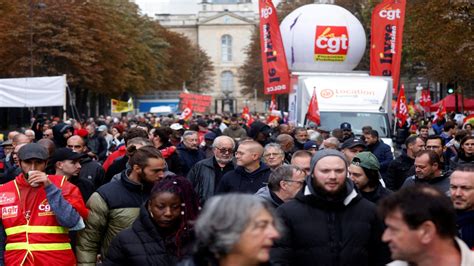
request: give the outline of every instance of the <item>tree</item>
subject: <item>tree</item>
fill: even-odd
[[[474,36],[473,32],[474,16],[473,11],[474,3],[470,1],[433,0],[428,2],[412,1],[408,1],[407,6],[407,22],[405,23],[404,42],[405,57],[403,72],[413,75],[425,75],[431,79],[443,82],[458,82],[458,84],[469,87],[472,83],[472,78],[474,75]]]

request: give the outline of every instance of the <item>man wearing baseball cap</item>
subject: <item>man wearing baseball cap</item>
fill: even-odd
[[[388,247],[381,242],[383,223],[377,216],[375,205],[362,197],[355,189],[353,183],[346,178],[348,164],[343,154],[339,151],[332,149],[324,149],[317,152],[311,159],[311,169],[304,186],[297,194],[293,200],[286,202],[278,207],[277,211],[286,226],[287,234],[275,242],[271,252],[271,263],[277,265],[358,265],[362,266],[375,265],[385,265],[389,260]]]
[[[370,152],[364,151],[366,152],[361,152],[355,155],[350,164],[348,169],[350,178],[354,183],[363,197],[367,199],[372,202],[377,203],[381,199],[389,195],[391,191],[383,187],[380,182],[381,176],[379,172],[380,166],[377,158]]]
[[[343,140],[341,141],[344,141],[350,138],[354,138],[354,135],[351,128],[351,124],[347,122],[343,122],[342,124],[341,122],[340,129],[342,130],[343,134]]]
[[[356,138],[350,138],[348,139],[342,143],[341,148],[342,153],[344,154],[348,163],[350,163],[354,157],[354,156],[360,152],[365,151],[367,148],[365,142],[360,139]]]
[[[42,146],[35,143],[23,145],[18,152],[19,163],[22,171],[15,179],[0,187],[0,204],[2,208],[1,224],[6,236],[0,245],[5,248],[0,251],[0,257],[4,258],[5,265],[75,265],[76,261],[70,243],[67,230],[79,230],[85,227],[83,220],[87,217],[88,211],[77,187],[68,182],[65,177],[45,174],[45,170],[48,158],[48,151]]]
[[[89,179],[80,177],[81,166],[80,161],[83,158],[88,156],[81,153],[77,153],[72,150],[68,148],[58,148],[53,154],[50,160],[50,164],[54,167],[56,175],[65,176],[67,180],[78,187],[85,202],[86,202],[95,190],[95,186]]]

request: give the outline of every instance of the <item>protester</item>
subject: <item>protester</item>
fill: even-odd
[[[450,175],[450,192],[453,205],[456,210],[456,214],[457,218],[456,222],[460,238],[467,244],[470,249],[474,249],[474,165],[470,164],[465,164],[457,166],[459,167]]]
[[[66,147],[67,143],[67,139],[73,135],[74,129],[72,126],[65,123],[59,123],[52,128],[53,134],[53,140],[56,146],[56,148]]]
[[[228,172],[234,170],[234,166],[232,162],[235,147],[235,143],[233,139],[227,136],[218,136],[213,143],[213,150],[214,156],[210,158],[202,160],[195,164],[188,173],[187,177],[191,182],[195,191],[197,194],[201,203],[204,204],[210,197],[214,195],[217,188],[223,176]]]
[[[181,168],[183,175],[187,175],[193,165],[202,160],[205,159],[205,153],[200,149],[199,142],[198,132],[190,130],[184,132],[182,139],[183,139],[181,143],[177,146],[177,150],[179,158],[181,164]],[[203,137],[204,139],[204,134]]]
[[[353,158],[349,166],[348,170],[350,179],[353,181],[358,190],[364,198],[374,203],[376,203],[391,193],[391,191],[383,187],[381,183],[380,184],[381,176],[379,172],[380,165],[376,157],[370,152],[360,152]]]
[[[272,171],[284,164],[285,156],[285,154],[280,145],[276,143],[269,143],[264,147],[263,160],[264,162]]]
[[[294,200],[289,201],[280,206],[277,210],[286,225],[286,230],[284,236],[274,244],[271,255],[271,263],[279,265],[382,265],[388,261],[388,253],[385,246],[381,242],[383,227],[382,221],[377,218],[374,204],[365,199],[355,190],[351,181],[346,178],[348,165],[344,156],[341,152],[331,149],[325,149],[317,153],[311,160],[311,172],[306,178],[306,185],[299,191]],[[346,246],[342,243],[352,243]]]
[[[405,142],[406,152],[402,151],[401,155],[391,162],[387,170],[387,174],[384,180],[388,188],[395,191],[399,189],[402,185],[406,178],[415,174],[415,169],[414,165],[416,154],[421,151],[425,149],[425,143],[422,138],[414,135],[407,138]]]
[[[140,206],[147,200],[150,192],[155,182],[164,178],[165,168],[166,163],[161,154],[154,146],[146,146],[136,150],[130,160],[131,169],[122,172],[120,180],[107,183],[94,192],[87,202],[87,206],[90,210],[90,215],[86,222],[86,229],[79,234],[76,253],[79,265],[95,264],[97,261],[97,255],[101,254],[104,258],[107,253],[111,240],[122,230],[129,227],[138,215]]]
[[[366,150],[367,148],[366,144],[361,139],[355,138],[349,138],[342,143],[341,147],[341,151],[345,156],[346,160],[350,163],[356,154]]]
[[[165,159],[167,164],[168,170],[178,175],[182,175],[181,166],[176,147],[172,145],[169,141],[170,130],[167,128],[156,128],[152,134],[152,141],[154,146],[159,149]]]
[[[87,154],[87,148],[85,145],[85,141],[79,136],[71,136],[67,141],[67,148],[71,149],[72,151],[81,155],[79,161],[81,168],[80,167],[79,178],[89,180],[94,186],[94,190],[98,188],[105,183],[105,173],[101,165],[97,161],[93,160]]]
[[[376,156],[379,161],[380,165],[380,172],[383,178],[386,178],[386,176],[389,164],[394,160],[393,155],[390,146],[384,143],[379,139],[379,133],[375,130],[371,130],[368,134],[364,135],[368,150]]]
[[[277,138],[276,139],[276,144],[280,145],[281,149],[284,153],[284,159],[285,163],[289,163],[291,161],[291,157],[293,153],[295,150],[295,143],[293,139],[294,138],[287,134],[279,134]]]
[[[207,202],[195,225],[196,238],[195,251],[193,257],[179,265],[183,266],[234,265],[263,265],[269,261],[270,257],[269,251],[273,244],[274,240],[278,238],[281,230],[278,224],[277,218],[270,203],[253,195],[235,194],[230,194],[213,197]]]
[[[335,137],[329,137],[323,141],[321,146],[320,149],[331,149],[338,150],[340,145],[340,144],[339,140]]]
[[[301,127],[296,127],[294,130],[294,144],[296,149],[299,150],[303,150],[304,148],[305,143],[308,141],[309,137],[308,132],[305,128]]]
[[[223,135],[228,136],[234,139],[234,141],[239,141],[246,138],[247,137],[247,133],[245,129],[243,129],[239,124],[238,119],[237,117],[233,117],[230,119],[230,123],[229,127],[225,128],[223,131]]]
[[[304,151],[296,151],[293,155],[291,161],[291,165],[298,167],[301,170],[307,175],[310,173],[310,162],[313,155],[308,151],[302,150]]]
[[[426,143],[426,149],[428,150],[432,150],[437,153],[440,158],[441,168],[442,170],[446,172],[450,169],[450,165],[449,158],[446,158],[445,150],[446,150],[444,139],[438,135],[430,135],[427,140]]]
[[[424,150],[419,152],[416,156],[415,161],[415,175],[408,177],[403,183],[402,187],[411,186],[417,184],[423,183],[431,185],[435,187],[447,195],[449,195],[449,174],[443,173],[440,168],[440,160],[438,155],[434,151],[428,150]]]
[[[2,237],[0,246],[5,248],[0,249],[1,264],[10,265],[74,265],[76,261],[70,243],[67,230],[81,230],[84,226],[83,219],[87,219],[88,211],[77,187],[68,182],[65,176],[48,175],[44,172],[47,164],[48,156],[47,149],[38,144],[32,143],[23,145],[18,152],[18,156],[21,173],[12,181],[0,186],[0,194],[8,198],[2,198],[2,211],[1,224],[7,239]],[[51,249],[52,244],[55,248]]]
[[[263,154],[263,147],[256,141],[249,140],[247,141],[241,142],[235,154],[237,168],[231,171],[230,171],[224,175],[216,190],[217,194],[233,192],[249,193],[253,194],[257,192],[260,188],[265,186],[271,171],[266,165],[260,162],[260,160]]]
[[[304,150],[308,151],[313,155],[317,152],[319,147],[318,146],[316,142],[317,141],[308,140],[310,141],[305,142],[304,146],[303,147]]]
[[[145,204],[140,207],[140,212],[137,218],[133,223],[131,227],[120,232],[111,242],[106,259],[103,264],[104,266],[111,265],[138,265],[143,266],[150,265],[168,265],[173,266],[186,255],[191,253],[192,226],[191,222],[196,219],[199,211],[198,199],[189,181],[182,177],[173,176],[166,178],[155,184],[151,192],[149,200]]]
[[[276,168],[269,176],[268,185],[258,190],[255,195],[263,198],[268,201],[276,208],[282,204],[294,198],[297,192],[303,187],[305,178],[305,173],[297,167],[290,165],[283,165]]]
[[[88,134],[85,140],[86,140],[86,145],[88,149],[88,155],[101,163],[105,161],[107,153],[107,143],[106,139],[102,136],[98,130],[96,130],[96,124],[92,123],[86,126],[86,130],[88,131]],[[102,128],[103,132],[106,128],[106,126],[104,130],[104,128]]]
[[[388,243],[391,251],[391,256],[394,261],[388,266],[406,266],[413,265],[422,266],[445,265],[459,265],[463,266],[474,265],[474,252],[470,250],[463,241],[456,237],[457,232],[455,220],[455,212],[448,198],[443,194],[434,188],[424,185],[403,188],[382,200],[379,206],[379,211],[384,220],[387,227],[384,232],[382,237],[383,241]]]
[[[452,169],[456,169],[458,165],[467,164],[474,164],[474,136],[466,136],[461,140],[460,144],[460,148],[458,153],[457,156],[453,157],[450,162],[450,168]]]
[[[343,122],[342,124],[341,122],[340,128],[342,131],[343,136],[342,137],[342,142],[350,138],[351,138],[355,137],[353,133],[351,128],[351,124],[347,122]]]
[[[258,121],[254,121],[250,126],[248,137],[252,138],[262,146],[264,146],[270,142],[270,136],[271,128],[267,125],[262,122]]]

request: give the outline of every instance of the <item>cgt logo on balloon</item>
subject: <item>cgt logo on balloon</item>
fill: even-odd
[[[314,61],[326,61],[341,62],[345,61],[348,51],[349,42],[349,38],[348,34],[347,27],[343,26],[316,26],[315,46],[314,55]]]

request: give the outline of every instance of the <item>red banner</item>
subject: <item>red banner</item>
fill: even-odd
[[[391,76],[393,79],[393,94],[396,95],[399,83],[401,57],[402,55],[402,40],[405,16],[405,12],[406,0],[383,0],[380,4],[375,7],[372,14],[371,29],[371,43],[370,66],[370,74],[374,76]]]
[[[290,80],[286,57],[281,37],[277,14],[276,10],[271,0],[259,0],[260,28],[260,38],[262,62],[264,81],[264,94],[285,94],[290,92]]]
[[[399,127],[403,127],[408,117],[408,109],[405,94],[404,85],[402,85],[398,95],[396,111],[396,117],[399,123]]]
[[[180,98],[180,102],[181,110],[183,110],[188,107],[189,107],[194,111],[198,113],[206,113],[210,112],[210,108],[212,103],[212,96],[203,95],[199,94],[184,93],[180,93],[179,98]]]

